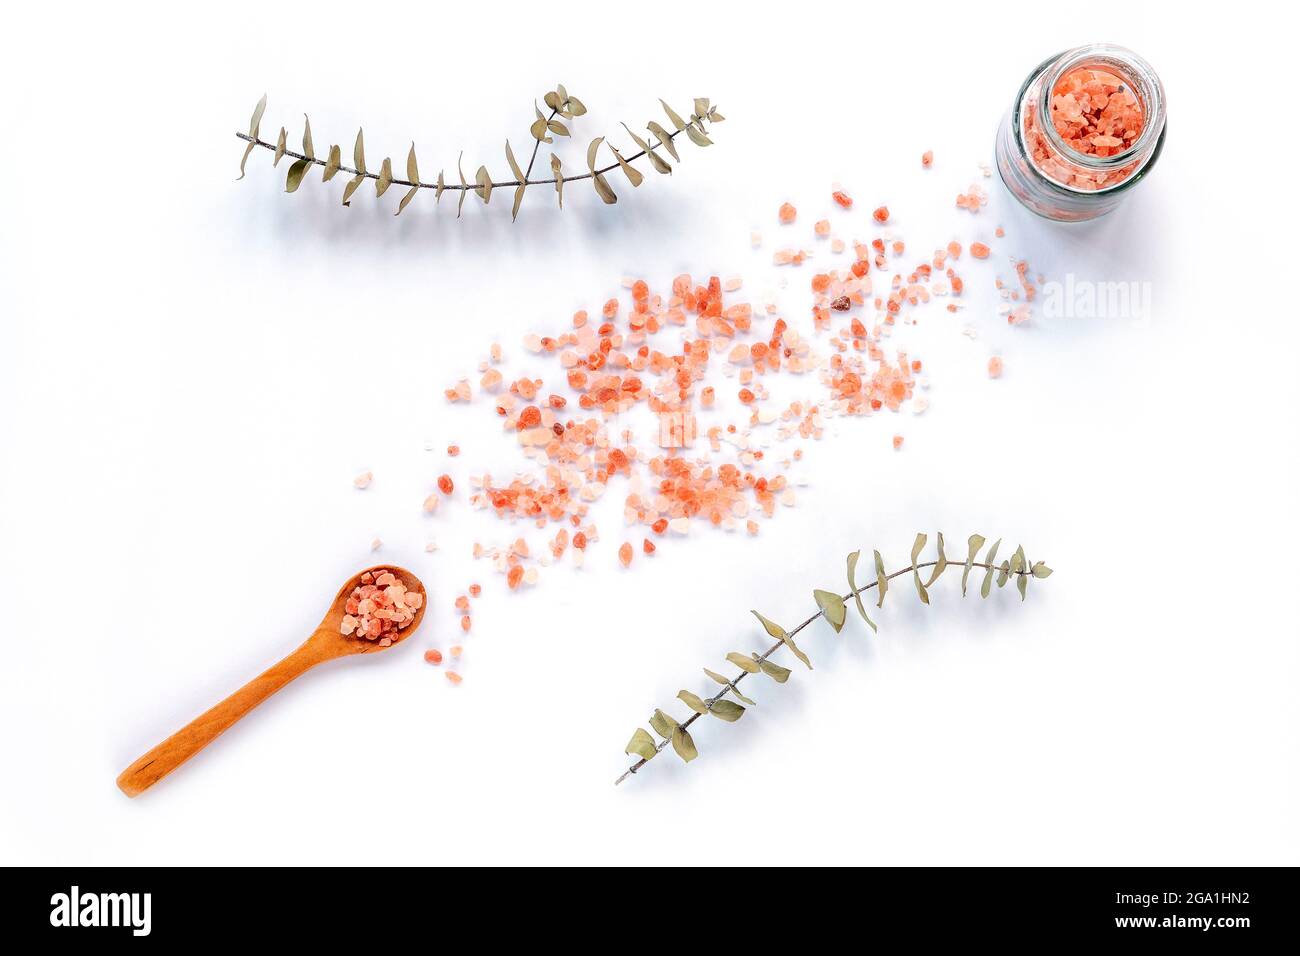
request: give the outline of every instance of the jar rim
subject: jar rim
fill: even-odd
[[[1125,47],[1109,43],[1096,43],[1067,50],[1044,62],[1036,72],[1046,71],[1038,104],[1043,131],[1054,147],[1070,157],[1070,161],[1086,168],[1102,172],[1119,168],[1143,158],[1162,137],[1164,126],[1165,101],[1162,83],[1150,64],[1135,52]],[[1144,127],[1132,144],[1122,152],[1103,157],[1083,153],[1066,143],[1051,120],[1051,96],[1059,81],[1071,72],[1090,63],[1119,72],[1124,79],[1134,81],[1135,91],[1143,102]],[[1122,182],[1114,185],[1120,186],[1143,171],[1140,167]]]

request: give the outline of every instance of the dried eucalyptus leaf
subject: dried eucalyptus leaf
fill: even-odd
[[[485,166],[481,166],[477,169],[475,180],[477,184],[475,188],[476,194],[482,199],[485,204],[489,203],[493,185],[490,175]]]
[[[729,687],[729,692],[743,703],[752,706],[756,706],[756,702],[742,694],[735,686]]]
[[[402,198],[394,215],[400,215],[401,213],[420,190],[420,186],[412,186]]]
[[[686,135],[695,145],[703,147],[712,145],[712,140],[710,139],[694,125],[688,125],[685,129]]]
[[[557,120],[551,120],[546,124],[549,131],[557,135],[568,137],[570,133],[567,127],[562,123]]]
[[[942,532],[938,532],[936,536],[938,552],[938,561],[934,566],[930,577],[926,584],[927,589],[933,584],[946,569],[948,564],[944,548],[944,541]]]
[[[574,96],[569,95],[565,97],[564,101],[569,115],[576,117],[586,114],[587,109],[581,100]]]
[[[366,170],[364,158],[364,153],[363,130],[359,129],[354,148],[354,165],[358,173],[364,174]]]
[[[286,192],[292,193],[296,191],[301,184],[303,177],[312,164],[310,160],[302,159],[294,162],[290,167],[287,174],[286,183]]]
[[[382,162],[380,174],[376,182],[376,196],[377,198],[383,195],[391,184],[393,180],[391,159],[386,157]]]
[[[407,164],[407,178],[413,184],[419,183],[419,178],[418,165],[414,143],[412,142],[408,155]]]
[[[667,739],[671,737],[673,729],[678,726],[678,722],[657,708],[648,723],[660,737]]]
[[[512,205],[512,222],[516,221],[517,217],[522,201],[526,187],[522,183],[516,188]]]
[[[679,725],[675,725],[672,730],[671,739],[674,750],[684,762],[689,762],[698,756],[698,752],[689,733]]]
[[[1023,602],[1026,597],[1027,585],[1030,575],[1023,573],[1016,575],[1016,584]]]
[[[790,669],[777,665],[769,660],[763,659],[758,662],[763,673],[779,683],[785,683],[791,673]]]
[[[986,556],[984,562],[988,567],[981,586],[981,598],[987,598],[990,592],[993,579],[996,567],[994,563],[1001,539],[997,539],[992,546]]]
[[[241,159],[240,168],[240,175],[236,180],[244,178],[245,174],[245,168],[247,159],[255,147],[256,143],[250,142],[248,143]]]
[[[505,144],[505,150],[508,163],[517,180],[521,183],[525,181],[525,176],[514,155],[508,139]]]
[[[718,684],[723,685],[728,685],[731,683],[730,679],[722,675],[707,668],[703,668],[704,673]]]
[[[718,112],[716,106],[710,110],[708,117],[711,122],[721,122],[725,121],[725,116],[724,116]]]
[[[658,753],[654,739],[642,728],[638,727],[625,748],[625,753],[634,754],[646,760],[653,758]]]
[[[847,556],[847,577],[857,610],[862,618],[871,628],[873,632],[877,632],[877,626],[866,613],[865,608],[860,596],[858,587],[855,580],[856,567],[860,556],[861,551],[855,551]]]
[[[558,157],[552,153],[550,162],[555,181],[555,187],[559,208],[563,209],[563,194],[564,180],[562,174],[562,164]]]
[[[709,712],[714,716],[728,722],[734,722],[742,716],[746,709],[740,705],[725,699],[715,700]]]
[[[750,611],[762,624],[767,632],[770,636],[779,640],[784,640],[787,636],[785,629],[771,621],[755,610]]]
[[[439,202],[441,196],[445,190],[444,172],[441,169],[436,180],[435,193],[435,202]]]
[[[962,578],[962,596],[966,596],[968,578],[973,566],[975,558],[978,552],[985,542],[985,538],[979,534],[973,534],[968,539],[968,556],[965,563]]]
[[[703,714],[707,712],[708,708],[704,701],[698,696],[687,690],[683,689],[678,693],[677,697],[681,700],[691,709],[698,713]]]
[[[702,98],[698,97],[694,99],[694,108],[696,115],[701,117],[706,116],[709,112],[709,102],[708,98]]]
[[[267,103],[267,96],[265,93],[257,103],[251,117],[248,131],[248,135],[255,140],[258,139],[260,132],[260,123],[265,111]]]
[[[888,578],[886,574],[882,557],[879,551],[873,551],[876,574],[877,578],[878,598],[877,608],[883,607],[883,603],[888,587]]]
[[[309,118],[305,113],[304,118],[305,123],[302,143],[304,155],[310,159],[314,159],[314,149]]]
[[[617,202],[617,196],[608,183],[603,174],[599,173],[595,173],[592,178],[593,183],[596,191],[605,204],[613,204]]]
[[[654,121],[649,121],[647,125],[648,130],[656,136],[660,145],[664,147],[675,160],[680,162],[680,157],[674,144],[673,137],[658,123]]]
[[[800,649],[796,645],[791,637],[788,635],[783,638],[783,642],[797,658],[809,669],[813,669],[811,662],[807,655]]]
[[[586,157],[589,170],[594,173],[596,170],[596,159],[598,150],[605,137],[601,136],[592,140],[588,147]]]
[[[623,127],[649,160],[653,168],[660,174],[672,174],[672,167],[654,152],[647,141],[633,132],[624,122]]]
[[[363,174],[357,174],[345,186],[342,203],[346,206],[350,205],[350,197],[366,178]]]
[[[559,111],[562,100],[560,94],[554,90],[545,94],[543,101],[550,109]]]
[[[548,134],[547,122],[546,119],[538,108],[534,102],[536,118],[530,127],[530,133],[534,138],[540,142],[550,143],[554,141]]]
[[[460,218],[468,188],[468,184],[465,179],[462,166],[463,150],[458,156],[458,164],[457,166],[458,174],[461,185],[457,209],[457,218]]]
[[[677,130],[681,130],[685,129],[687,125],[677,113],[661,98],[660,102],[666,114]]]
[[[840,632],[845,623],[847,614],[845,603],[839,595],[829,591],[815,589],[813,593],[814,599],[821,611],[836,633]]]
[[[1048,577],[1053,573],[1051,568],[1046,566],[1044,562],[1040,561],[1034,564],[1031,570],[1034,577],[1042,579]]]
[[[284,127],[281,127],[278,137],[277,144],[274,155],[273,166],[277,166],[279,162],[285,154],[287,150],[287,133]]]
[[[642,182],[644,177],[641,173],[625,161],[623,157],[617,149],[611,145],[610,148],[614,155],[620,167],[634,188],[639,186]]]
[[[339,145],[332,145],[329,151],[322,181],[327,182],[334,177],[340,169],[341,163],[341,151]]]
[[[998,575],[997,586],[1000,588],[1004,587],[1011,574],[1009,570],[1010,565],[1009,561],[1004,560],[998,570]]]
[[[1024,551],[1022,546],[1018,546],[1011,559],[1010,564],[1010,571],[1013,573],[1018,573],[1026,567]]]
[[[760,669],[759,665],[749,656],[736,652],[730,652],[726,655],[726,659],[748,674],[757,673]]]
[[[911,555],[913,576],[915,585],[919,596],[922,602],[928,605],[930,603],[928,593],[921,580],[917,566],[917,560],[927,541],[927,535],[923,533],[918,533],[915,539]]]

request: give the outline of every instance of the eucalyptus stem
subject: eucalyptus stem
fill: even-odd
[[[742,670],[739,674],[721,688],[718,693],[705,699],[706,708],[711,708],[751,672]],[[907,566],[886,576],[887,581],[926,568],[930,568],[942,563],[936,560]],[[824,615],[824,611],[820,610],[789,630],[786,637],[793,637]],[[618,785],[630,776],[638,772],[650,759],[642,757],[614,781]],[[879,581],[873,581],[857,588],[842,597],[843,602],[848,602],[857,596],[878,586]],[[786,644],[785,640],[778,640],[764,652],[756,657],[756,661],[764,661]],[[968,567],[989,570],[1000,570],[1002,566],[993,563],[972,561]],[[683,729],[687,728],[703,714],[694,712],[679,724]],[[1026,566],[1020,570],[1007,572],[1009,577],[1032,575],[1032,570]],[[658,742],[655,748],[656,755],[669,745],[671,738],[664,738]],[[943,563],[951,566],[951,562],[943,561]]]
[[[543,185],[553,185],[556,181],[554,177],[536,180],[529,177],[541,141],[535,141],[534,151],[523,181],[517,179],[490,183],[492,188]],[[561,177],[560,182],[565,183],[590,179],[597,175],[604,175],[619,169],[620,165],[616,162],[593,172]],[[329,164],[325,160],[285,148],[282,155],[323,167]],[[276,151],[278,145],[242,132],[235,132],[237,138],[258,147]],[[392,177],[391,185],[426,189],[437,189],[439,184],[408,180]],[[481,188],[479,183],[444,183],[442,191],[473,191]],[[338,171],[373,180],[379,180],[379,173],[367,171],[362,172],[352,167],[340,164]],[[630,163],[646,155],[646,149],[624,158],[626,162]],[[671,141],[685,130],[677,130],[668,134],[667,141]],[[664,143],[657,135],[651,149],[662,147]]]

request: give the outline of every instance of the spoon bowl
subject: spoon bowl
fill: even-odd
[[[333,659],[381,651],[399,645],[419,627],[428,603],[423,583],[410,571],[390,565],[381,565],[360,571],[342,585],[320,623],[306,641],[293,652],[220,703],[205,712],[132,763],[117,779],[117,786],[129,797],[135,797],[174,770],[221,734],[256,706],[294,679],[317,665]],[[383,571],[391,572],[408,592],[418,592],[420,603],[408,625],[386,635],[388,643],[343,633],[343,619],[347,613],[346,604],[354,589],[361,585],[363,576]]]

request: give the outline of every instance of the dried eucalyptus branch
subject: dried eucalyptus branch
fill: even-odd
[[[699,755],[688,729],[699,717],[707,713],[731,723],[744,715],[745,707],[724,698],[729,692],[744,704],[753,706],[755,702],[739,692],[737,686],[748,674],[762,673],[781,684],[789,678],[791,670],[771,662],[770,657],[784,646],[811,670],[811,661],[792,639],[819,618],[825,618],[837,634],[847,620],[847,601],[853,601],[859,614],[874,633],[878,627],[867,614],[860,594],[874,588],[878,590],[877,607],[882,607],[891,580],[911,573],[919,599],[929,605],[929,589],[950,565],[945,552],[942,532],[937,535],[938,559],[917,563],[928,539],[922,532],[915,537],[909,566],[887,574],[880,551],[874,551],[875,580],[859,587],[855,580],[860,550],[847,556],[848,595],[817,589],[812,592],[818,611],[788,631],[757,612],[751,611],[776,642],[762,653],[729,652],[725,659],[741,671],[730,679],[705,667],[704,674],[722,687],[714,696],[703,698],[683,688],[676,696],[694,712],[680,723],[657,708],[648,723],[661,740],[657,742],[644,728],[637,727],[624,752],[640,757],[615,782],[616,786],[635,773],[669,744],[685,763]],[[1001,538],[992,545],[982,561],[975,560],[986,539],[977,533],[968,539],[968,555],[963,565],[962,593],[965,597],[970,573],[975,568],[986,570],[979,594],[987,599],[995,578],[999,589],[1014,578],[1023,601],[1025,597],[1030,578],[1047,578],[1053,571],[1041,561],[1031,564],[1020,546],[1011,558],[995,564]],[[933,568],[927,581],[923,582],[919,571]]]
[[[378,173],[366,168],[363,131],[359,129],[353,151],[353,166],[342,165],[340,147],[332,144],[324,160],[315,155],[310,124],[306,116],[301,153],[287,148],[287,130],[282,126],[275,143],[260,139],[260,124],[266,108],[266,95],[256,105],[247,132],[235,135],[247,143],[240,165],[240,179],[244,178],[247,159],[256,146],[274,151],[273,166],[286,156],[293,159],[286,176],[286,192],[296,192],[311,166],[324,167],[323,180],[327,182],[341,171],[352,176],[344,188],[343,205],[348,206],[355,191],[366,179],[374,180],[377,198],[394,185],[408,188],[394,215],[399,215],[421,189],[433,189],[436,203],[447,190],[459,192],[457,215],[461,213],[466,195],[472,190],[486,205],[496,187],[515,188],[511,220],[517,217],[527,186],[553,185],[562,209],[564,184],[589,179],[600,197],[608,205],[618,200],[605,175],[620,169],[634,188],[641,184],[645,176],[631,164],[644,157],[659,174],[672,174],[672,167],[656,150],[661,149],[680,162],[674,139],[682,134],[699,147],[711,145],[706,126],[725,119],[706,98],[696,98],[690,120],[686,121],[664,101],[659,100],[675,130],[670,133],[658,121],[648,121],[645,127],[654,139],[653,144],[622,124],[640,151],[625,156],[602,136],[590,142],[586,154],[588,173],[565,175],[559,157],[552,151],[550,178],[530,179],[541,143],[553,144],[553,135],[570,137],[569,128],[557,116],[567,121],[586,113],[586,106],[561,85],[543,97],[551,112],[546,117],[534,102],[536,118],[529,130],[535,143],[526,170],[520,168],[508,139],[505,145],[505,157],[515,179],[495,181],[484,164],[479,167],[472,183],[465,179],[461,159],[457,163],[458,183],[446,183],[445,171],[440,171],[434,183],[420,180],[414,141],[408,154],[406,179],[394,177],[391,158],[384,158]],[[600,145],[606,145],[616,162],[597,169]]]

